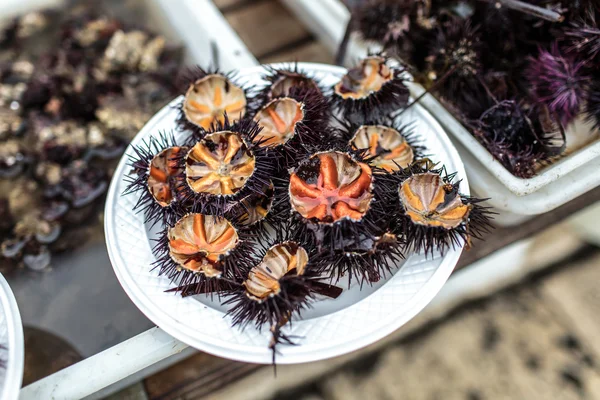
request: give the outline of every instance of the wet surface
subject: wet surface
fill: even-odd
[[[9,283],[16,297],[24,325],[34,327],[51,332],[70,343],[83,357],[88,357],[134,336],[154,326],[133,304],[121,287],[113,271],[103,240],[99,238],[73,251],[53,257],[51,268],[42,272],[19,270],[7,277]]]

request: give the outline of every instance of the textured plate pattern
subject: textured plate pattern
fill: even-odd
[[[0,351],[0,358],[5,362],[6,366],[5,370],[0,369],[0,400],[12,400],[17,399],[22,380],[24,360],[24,353],[23,332],[21,320],[16,301],[10,288],[4,277],[0,273],[0,342],[7,350]]]
[[[185,299],[164,291],[172,286],[168,278],[158,276],[157,271],[151,271],[151,235],[144,225],[142,216],[131,211],[136,199],[132,196],[120,197],[126,186],[123,177],[127,171],[125,155],[116,170],[108,195],[105,214],[105,230],[108,250],[116,275],[129,296],[146,316],[171,335],[196,348],[220,356],[245,362],[271,363],[271,354],[268,348],[270,336],[267,327],[260,331],[250,327],[243,330],[232,327],[230,319],[200,296]],[[417,254],[411,255],[397,272],[376,287],[361,291],[356,286],[349,289],[335,302],[328,300],[317,302],[302,318],[293,322],[286,332],[297,337],[299,346],[280,346],[277,363],[307,362],[336,356],[356,350],[382,338],[400,327],[417,314],[438,292],[455,266],[462,249],[455,249],[444,256],[436,255],[429,259]],[[462,163],[456,151],[439,125],[429,113],[417,104],[402,116],[405,122],[414,124],[416,132],[433,160],[443,162],[450,171],[457,171],[463,193],[468,194],[468,186]],[[133,140],[133,144],[139,144],[141,140],[162,131],[172,131],[175,125],[176,112],[175,107],[182,99],[178,98],[154,116]],[[346,70],[342,68],[316,64],[300,63],[299,67],[311,73],[327,87],[336,83]],[[239,78],[251,84],[261,83],[262,67],[241,70]]]

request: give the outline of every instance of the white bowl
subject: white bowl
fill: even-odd
[[[128,154],[133,153],[129,147],[117,168],[108,193],[105,214],[105,230],[108,252],[116,274],[122,286],[132,300],[148,318],[174,337],[196,348],[215,355],[240,361],[256,363],[271,363],[271,353],[268,348],[270,333],[266,327],[260,331],[250,326],[243,330],[231,326],[231,319],[225,316],[221,305],[204,295],[186,298],[164,291],[174,286],[167,277],[160,276],[149,267],[154,260],[150,240],[153,234],[143,222],[143,216],[132,211],[136,196],[121,196],[126,186],[124,175],[129,172],[126,163]],[[428,304],[444,284],[458,261],[462,247],[447,252],[443,257],[438,254],[428,258],[417,254],[410,255],[399,270],[371,287],[365,285],[361,291],[357,285],[347,289],[337,300],[321,300],[316,303],[284,331],[297,337],[298,346],[278,346],[277,362],[282,364],[315,361],[351,352],[378,340],[394,331],[411,319]],[[463,165],[455,149],[436,120],[421,106],[417,105],[401,116],[405,122],[414,122],[417,134],[434,160],[444,163],[449,171],[457,171],[457,179],[462,179],[461,191],[468,195],[468,185]],[[179,97],[155,115],[132,141],[133,146],[161,131],[174,131]],[[309,63],[298,63],[301,69],[312,74],[325,86],[333,86],[346,72],[345,68]],[[262,84],[263,66],[240,70],[238,77],[251,84]]]
[[[0,400],[14,400],[18,398],[19,391],[21,387],[24,364],[24,343],[22,323],[16,301],[12,292],[7,282],[0,273],[0,344],[7,348],[0,353],[0,357],[5,361],[6,369],[0,369]]]

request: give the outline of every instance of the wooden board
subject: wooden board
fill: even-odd
[[[248,6],[225,14],[226,19],[244,42],[250,51],[258,58],[265,57],[287,48],[296,43],[310,40],[311,36],[307,29],[286,9],[277,0],[266,0],[254,3]]]
[[[235,7],[240,7],[245,5],[249,3],[256,2],[256,0],[213,0],[213,2],[217,8],[219,8],[221,11],[226,12],[231,9]]]
[[[312,40],[305,44],[259,59],[260,63],[265,63],[286,62],[291,61],[310,62],[330,64],[334,62],[333,57],[324,45],[316,41]]]
[[[199,353],[187,359],[148,378],[144,381],[146,392],[150,399],[159,399],[163,400],[184,398],[186,399],[199,398],[226,385],[235,380],[239,379],[260,367],[259,365],[239,363],[217,357],[204,353]]]

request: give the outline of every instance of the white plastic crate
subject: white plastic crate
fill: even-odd
[[[450,134],[464,161],[472,190],[481,197],[491,197],[489,203],[500,212],[497,222],[502,225],[510,225],[539,214],[550,211],[563,204],[600,185],[600,175],[594,172],[600,167],[600,142],[594,142],[541,170],[539,174],[529,179],[522,179],[513,175],[505,168],[430,94],[421,99],[421,104],[430,111]],[[350,14],[345,5],[339,0],[281,0],[329,48],[333,52],[337,51],[338,45],[342,39]],[[356,40],[350,40],[346,60],[350,62],[363,56],[368,52],[369,46]],[[416,97],[424,91],[422,85],[410,84],[412,97]]]

